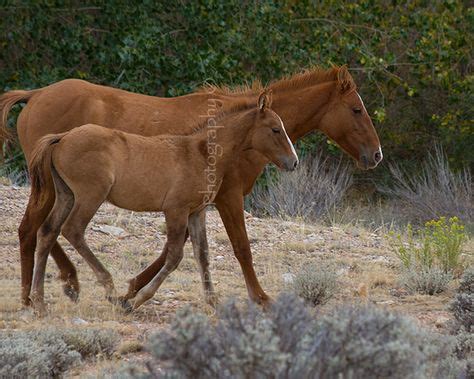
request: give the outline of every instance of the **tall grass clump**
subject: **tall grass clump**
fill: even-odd
[[[301,218],[307,220],[315,220],[323,218],[331,211],[342,202],[352,182],[353,176],[351,166],[341,160],[336,163],[318,153],[304,158],[297,169],[291,173],[283,173],[274,179],[267,175],[266,185],[255,189],[249,197],[248,202],[252,211],[256,214],[285,218]]]
[[[444,357],[453,358],[454,344],[451,338],[431,334],[406,317],[369,305],[360,306],[344,305],[323,316],[318,317],[296,297],[287,294],[279,297],[268,312],[263,312],[257,306],[239,307],[233,302],[228,303],[218,313],[217,323],[210,321],[208,317],[187,308],[179,312],[169,328],[156,333],[150,338],[148,348],[152,358],[148,363],[149,377],[161,376],[166,377],[221,378],[388,378],[456,378],[464,368],[461,364],[440,364]]]
[[[401,282],[409,291],[432,295],[444,291],[452,278],[462,272],[464,262],[463,255],[463,245],[467,239],[464,227],[456,216],[447,220],[444,216],[436,220],[432,220],[426,223],[424,228],[419,229],[415,234],[411,225],[408,225],[404,236],[391,234],[392,247],[400,260],[402,268]]]
[[[473,189],[471,171],[467,168],[459,172],[455,172],[451,169],[446,156],[439,145],[423,164],[418,174],[408,173],[397,165],[391,165],[391,171],[394,185],[380,190],[398,201],[403,212],[403,217],[412,222],[423,223],[428,220],[443,217],[451,217],[456,216],[467,223],[471,223],[474,215]]]

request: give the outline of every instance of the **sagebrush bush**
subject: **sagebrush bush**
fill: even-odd
[[[325,262],[321,262],[316,264],[311,264],[303,266],[295,276],[294,280],[292,283],[291,287],[294,292],[308,303],[314,306],[324,304],[332,298],[336,292],[338,285],[338,280],[335,268],[333,264],[329,264]]]
[[[471,265],[464,273],[460,281],[460,284],[454,300],[451,305],[451,309],[458,323],[462,326],[469,332],[474,332],[474,269]]]
[[[442,292],[446,290],[449,284],[452,279],[452,275],[450,273],[446,273],[440,269],[435,267],[427,268],[418,267],[414,266],[403,270],[400,277],[400,282],[408,291],[412,293],[416,292],[421,294],[434,295]]]
[[[473,190],[471,173],[468,168],[458,172],[451,170],[446,156],[440,147],[437,147],[424,163],[419,175],[405,172],[399,165],[391,165],[393,184],[391,188],[381,188],[381,191],[398,200],[403,209],[403,215],[407,220],[421,224],[428,220],[443,217],[450,217],[457,216],[465,222],[472,222],[474,215],[474,207]]]
[[[352,182],[352,169],[341,161],[336,164],[319,153],[304,158],[294,173],[282,173],[276,178],[266,177],[266,186],[257,187],[247,199],[252,212],[258,215],[268,215],[274,217],[297,217],[307,220],[319,220],[325,217],[340,204]]]
[[[369,305],[359,306],[345,305],[317,319],[298,297],[288,294],[279,297],[270,310],[264,313],[253,304],[240,309],[233,301],[219,310],[217,324],[213,323],[205,316],[187,308],[179,312],[170,327],[151,336],[148,348],[153,358],[149,363],[150,377],[157,376],[180,378],[188,377],[199,378],[327,378],[416,378],[439,377],[456,378],[464,367],[462,363],[448,362],[444,358],[452,360],[454,344],[452,339],[429,333],[407,318]]]
[[[14,332],[0,332],[0,377],[56,377],[61,375],[64,371],[81,362],[81,359],[99,354],[110,355],[118,342],[119,337],[117,333],[110,330],[98,329],[50,329],[36,331]]]

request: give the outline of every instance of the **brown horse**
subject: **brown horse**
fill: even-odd
[[[279,116],[268,107],[267,93],[262,93],[258,100],[258,104],[250,109],[246,106],[211,119],[211,125],[207,120],[189,136],[166,136],[144,137],[109,129],[93,124],[88,124],[64,133],[44,136],[38,143],[31,160],[32,198],[41,208],[41,190],[47,174],[51,173],[56,193],[55,204],[39,229],[31,299],[37,312],[44,312],[44,290],[43,285],[47,257],[60,232],[69,241],[92,268],[101,284],[105,287],[107,299],[115,299],[115,292],[111,275],[95,257],[85,242],[84,234],[88,224],[103,202],[108,201],[119,207],[135,211],[164,211],[167,227],[167,239],[168,251],[164,265],[150,282],[137,293],[133,308],[137,307],[153,296],[157,289],[170,273],[177,267],[183,256],[183,247],[189,219],[194,217],[212,201],[219,190],[223,177],[234,170],[243,152],[255,151],[284,170],[294,170],[299,162],[296,153]]]
[[[80,80],[65,80],[47,87],[32,91],[11,91],[0,96],[0,109],[5,127],[8,112],[15,103],[23,101],[28,102],[18,118],[17,129],[20,142],[26,157],[30,161],[34,145],[43,136],[50,133],[61,133],[86,123],[92,123],[147,136],[161,134],[187,134],[201,115],[212,115],[221,104],[223,109],[244,103],[254,104],[261,88],[258,83],[252,87],[233,90],[212,87],[189,95],[173,98],[161,98],[135,94],[120,90],[91,84]],[[273,91],[273,108],[281,117],[293,142],[313,130],[320,130],[333,140],[365,169],[375,167],[382,159],[379,139],[348,70],[343,66],[327,70],[313,69],[275,82],[269,86]],[[232,244],[236,256],[242,268],[250,297],[257,302],[265,302],[268,298],[259,283],[253,268],[250,247],[245,227],[243,212],[243,195],[250,192],[256,179],[267,162],[266,158],[254,152],[248,152],[242,158],[236,171],[224,178],[215,202]],[[28,305],[31,282],[37,229],[46,215],[37,212],[49,212],[48,207],[38,210],[34,208],[30,201],[19,229],[22,272],[22,301]],[[205,212],[188,224],[194,249],[201,271],[206,295],[213,295],[212,282],[208,268]],[[51,253],[59,267],[66,294],[75,300],[79,290],[75,268],[56,241]],[[163,253],[149,268],[132,280],[127,297],[131,297],[151,279],[164,264],[167,250],[166,245]],[[54,203],[54,187],[49,182],[46,200],[50,210]]]

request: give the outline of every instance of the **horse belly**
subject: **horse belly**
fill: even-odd
[[[160,211],[165,195],[165,188],[159,184],[149,185],[147,178],[133,175],[132,177],[125,179],[117,179],[110,192],[107,200],[118,207],[134,211]]]

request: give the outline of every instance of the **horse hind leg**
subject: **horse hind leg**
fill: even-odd
[[[37,237],[37,242],[36,263],[34,267],[32,287],[31,301],[36,311],[41,315],[45,313],[46,309],[44,301],[44,278],[48,255],[56,242],[62,226],[70,213],[74,203],[74,196],[68,187],[62,182],[55,186],[56,190],[55,202],[51,211],[38,230]]]

